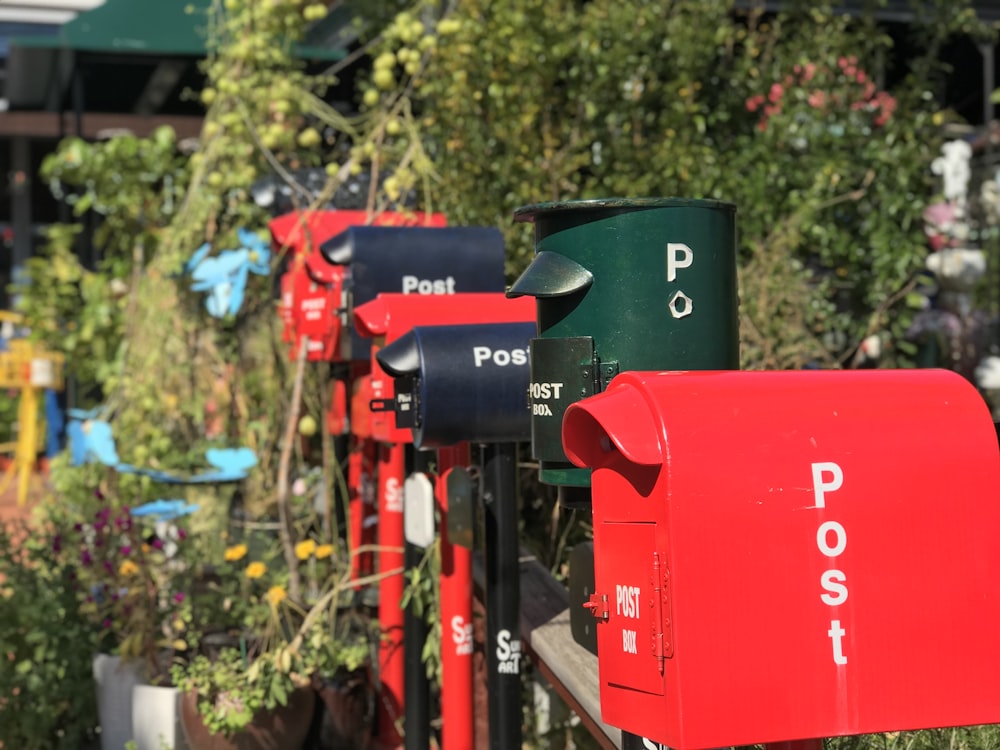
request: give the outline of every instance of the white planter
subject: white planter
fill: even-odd
[[[137,685],[133,687],[132,704],[132,730],[137,750],[187,750],[187,745],[180,723],[180,716],[178,708],[178,691],[172,687],[162,687],[146,685]]]
[[[970,291],[984,274],[986,270],[986,261],[984,253],[979,249],[959,248],[946,248],[933,253],[927,257],[926,265],[937,277],[942,287],[947,291],[962,292]]]
[[[97,695],[98,713],[101,730],[101,750],[124,750],[126,743],[132,740],[132,694],[134,686],[143,682],[142,673],[139,664],[129,661],[122,661],[120,657],[103,654],[99,654],[94,657],[92,666]]]

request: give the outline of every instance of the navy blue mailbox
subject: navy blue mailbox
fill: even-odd
[[[441,448],[463,442],[490,443],[527,441],[530,437],[530,417],[527,401],[529,379],[528,352],[530,340],[536,336],[536,323],[481,324],[417,327],[376,353],[376,358],[383,369],[396,379],[395,413],[397,427],[413,429],[414,446],[421,448]]]
[[[346,266],[345,290],[347,298],[345,313],[383,293],[398,293],[418,295],[447,295],[462,292],[501,292],[505,290],[504,267],[504,246],[501,233],[495,228],[467,227],[406,227],[354,226],[329,239],[320,246],[321,255],[331,264]],[[367,361],[370,356],[371,340],[360,336],[346,319],[343,325],[352,335],[342,337],[341,360]]]
[[[417,448],[445,448],[462,442],[483,443],[480,497],[484,513],[483,527],[487,645],[487,687],[491,750],[521,747],[521,707],[519,610],[520,588],[516,443],[531,438],[528,390],[530,380],[529,343],[537,335],[535,322],[416,327],[375,354],[379,366],[395,379],[395,409],[398,427],[411,427]],[[455,467],[447,480],[446,504],[447,536],[457,543],[460,536],[471,537],[472,523],[471,477]],[[447,567],[442,539],[442,570]],[[456,485],[464,485],[465,491],[456,492]],[[442,581],[442,612],[445,598]]]

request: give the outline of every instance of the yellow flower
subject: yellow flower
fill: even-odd
[[[266,597],[272,606],[276,607],[280,602],[287,598],[287,592],[282,586],[272,586],[266,594]]]
[[[318,546],[315,551],[315,555],[317,559],[323,559],[331,556],[333,551],[333,545],[328,544],[324,544]]]
[[[246,567],[245,574],[248,578],[255,579],[259,579],[264,575],[267,569],[265,564],[261,562],[252,562]]]
[[[126,560],[119,566],[119,574],[126,577],[136,575],[139,571],[138,566],[130,560]]]
[[[224,557],[226,561],[237,561],[243,558],[247,553],[247,546],[244,544],[240,544],[227,548],[225,551]]]
[[[310,539],[307,539],[295,545],[295,553],[299,560],[306,560],[313,554],[317,546],[314,540]]]

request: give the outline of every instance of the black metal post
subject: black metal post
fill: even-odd
[[[422,651],[428,635],[427,622],[416,613],[412,600],[405,609],[403,645],[404,653],[404,689],[405,693],[404,716],[404,750],[427,750],[430,746],[430,687],[422,657]],[[406,542],[404,549],[404,567],[408,571],[418,566],[423,556],[423,549]],[[408,447],[407,452],[411,471],[427,471],[429,454]]]
[[[486,585],[487,642],[486,646],[490,750],[506,750],[522,747],[522,709],[520,672],[521,646],[519,623],[520,591],[518,521],[518,500],[516,488],[516,443],[489,444],[484,447],[483,502],[485,507],[484,534]]]
[[[412,601],[406,608],[404,618],[404,673],[405,695],[404,714],[405,718],[404,731],[404,750],[428,750],[430,743],[430,687],[427,679],[425,666],[422,660],[422,651],[428,635],[427,622],[415,613]],[[423,555],[423,550],[406,542],[404,557],[406,570],[410,570],[418,565]]]

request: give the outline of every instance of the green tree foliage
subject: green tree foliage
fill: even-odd
[[[877,81],[889,41],[870,20],[839,18],[822,4],[803,4],[803,10],[777,16],[735,10],[731,0],[594,0],[586,3],[531,0],[460,0],[437,26],[440,38],[412,96],[437,170],[439,204],[453,222],[503,227],[510,245],[510,274],[515,275],[531,255],[530,230],[510,223],[513,208],[537,201],[616,196],[712,197],[731,201],[739,207],[745,365],[760,367],[792,367],[815,361],[828,366],[841,364],[865,335],[884,329],[899,335],[907,319],[901,300],[925,252],[919,216],[932,191],[927,167],[941,142],[931,81],[937,45],[952,34],[979,29],[965,2],[938,2],[923,12],[934,23],[925,31],[928,56],[912,61],[912,73],[889,93]]]

